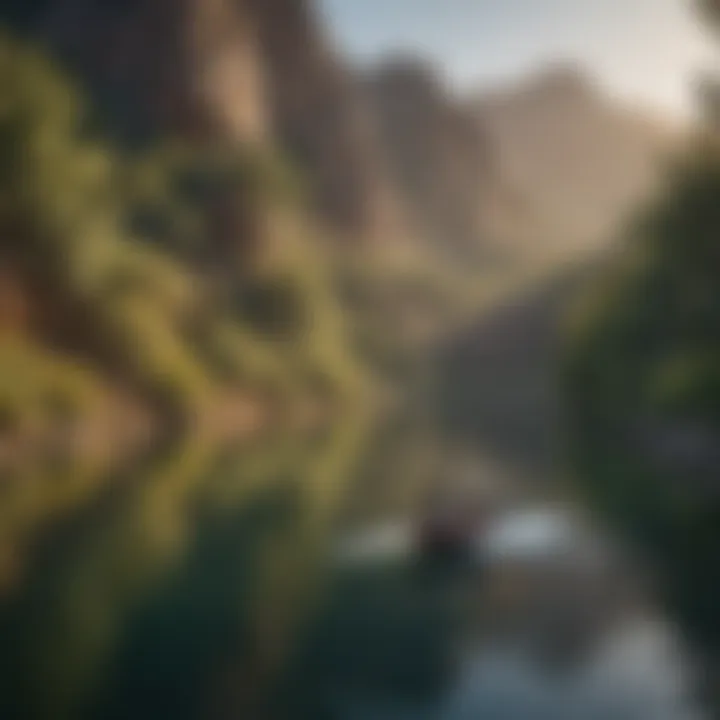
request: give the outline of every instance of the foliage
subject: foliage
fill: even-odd
[[[253,446],[217,446],[198,437],[118,469],[112,478],[86,471],[47,471],[5,479],[0,516],[0,582],[5,555],[29,564],[39,538],[52,537],[53,563],[33,565],[32,583],[10,578],[16,602],[9,601],[0,615],[0,664],[5,682],[0,699],[0,716],[41,718],[193,716],[195,707],[176,706],[174,701],[191,693],[205,698],[207,673],[224,662],[228,637],[256,664],[266,660],[234,630],[247,624],[261,632],[260,640],[289,639],[316,590],[314,575],[323,565],[323,547],[345,485],[362,447],[364,428],[355,420],[317,438],[298,433],[269,437]],[[113,481],[112,502],[88,503],[87,498],[100,483]],[[152,690],[137,707],[137,683],[146,684],[148,673],[154,678]],[[56,531],[52,523],[67,512],[73,532]],[[170,646],[179,663],[161,656]]]
[[[100,394],[97,379],[78,365],[51,355],[44,349],[27,342],[7,338],[0,340],[0,431],[20,430],[23,422],[36,427],[51,418],[67,421],[89,410],[98,400]]]
[[[568,385],[578,476],[599,508],[656,557],[668,581],[667,598],[702,646],[714,652],[720,651],[720,624],[716,611],[720,603],[720,579],[717,556],[720,551],[720,498],[718,494],[720,419],[720,296],[716,274],[720,251],[720,149],[715,138],[707,138],[693,156],[680,164],[667,192],[639,223],[621,260],[586,301],[582,315],[575,320],[569,347]]]
[[[717,0],[698,0],[698,2],[701,12],[707,17],[710,22],[717,24],[720,19],[720,2]]]
[[[51,324],[65,351],[151,400],[156,408],[174,417],[191,415],[224,384],[233,383],[252,391],[270,386],[281,396],[306,378],[305,391],[320,377],[331,378],[330,391],[339,391],[351,363],[343,355],[343,318],[331,291],[328,269],[320,267],[302,211],[302,193],[293,174],[272,153],[244,148],[191,147],[170,141],[141,152],[112,147],[88,135],[87,113],[81,94],[42,53],[8,36],[0,36],[0,225],[4,256],[44,292],[39,304],[53,305]],[[230,223],[220,231],[216,226],[221,212],[230,213]],[[47,340],[41,328],[39,343]]]

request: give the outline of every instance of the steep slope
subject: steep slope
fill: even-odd
[[[31,3],[39,8],[26,23],[31,33],[53,48],[80,78],[89,85],[115,131],[124,138],[143,139],[149,135],[173,132],[192,137],[231,137],[248,141],[261,141],[265,130],[262,69],[249,14],[243,4],[221,0],[198,2],[194,0],[146,0],[129,2],[93,0],[47,0]]]
[[[454,430],[465,433],[500,455],[508,463],[522,466],[536,476],[554,476],[562,462],[566,433],[560,408],[563,321],[580,289],[598,274],[617,250],[626,221],[664,181],[664,159],[680,144],[681,134],[613,102],[575,68],[556,67],[517,86],[480,99],[475,105],[476,118],[493,150],[494,183],[510,202],[484,204],[483,218],[487,228],[486,243],[499,243],[514,267],[538,267],[529,283],[515,283],[501,302],[491,302],[464,328],[449,338],[440,355],[440,402],[445,419]]]
[[[84,386],[113,385],[146,402],[165,419],[186,424],[234,389],[239,403],[309,392],[325,396],[339,387],[326,371],[345,362],[344,328],[327,274],[317,258],[316,223],[297,197],[288,197],[277,182],[278,155],[266,99],[262,60],[247,8],[239,3],[172,3],[149,0],[135,3],[56,2],[22,19],[21,28],[54,49],[53,56],[9,35],[0,38],[0,61],[5,101],[0,111],[0,148],[4,161],[0,194],[0,264],[9,279],[0,301],[0,364],[9,379],[0,389],[3,423],[13,431],[26,426],[31,411],[52,425],[63,414],[85,413],[84,404],[55,391],[62,386],[85,396]],[[80,368],[92,382],[64,382],[71,366]],[[88,89],[100,112],[89,116],[81,88]],[[58,57],[83,81],[75,84],[58,68]],[[41,384],[24,370],[33,366],[45,373]],[[18,387],[23,383],[32,391],[34,409]],[[101,141],[105,124],[117,142]],[[267,386],[268,371],[278,382]],[[47,353],[48,363],[33,358]]]
[[[353,75],[333,49],[313,12],[313,5],[305,0],[246,0],[256,24],[260,46],[267,69],[266,80],[274,134],[283,149],[309,180],[316,209],[338,234],[349,238],[383,243],[401,240],[404,232],[401,214],[386,174],[384,161],[368,109],[356,87]]]
[[[660,176],[664,157],[677,144],[679,133],[648,115],[629,110],[605,96],[589,77],[573,66],[557,65],[511,88],[479,97],[473,104],[476,118],[494,149],[498,173],[505,185],[512,188],[522,212],[491,214],[487,221],[495,224],[496,234],[501,241],[529,250],[540,243],[542,251],[556,247],[574,252],[604,242],[632,209],[652,190]]]
[[[9,105],[29,103],[36,127],[18,127],[30,149],[13,167],[16,174],[42,180],[22,223],[57,220],[61,228],[43,227],[39,235],[58,236],[57,257],[42,249],[21,261],[3,252],[4,271],[14,279],[0,300],[0,323],[14,335],[24,323],[32,340],[109,365],[130,348],[121,370],[145,390],[159,390],[164,404],[181,390],[183,411],[216,384],[248,380],[243,364],[248,357],[268,359],[255,345],[276,344],[270,354],[320,386],[327,386],[329,357],[343,353],[349,333],[354,347],[407,375],[407,366],[459,307],[475,307],[465,294],[500,276],[496,258],[507,260],[502,283],[552,250],[562,256],[586,246],[649,181],[660,132],[610,106],[578,79],[559,72],[470,106],[450,93],[436,73],[414,60],[392,60],[367,77],[357,79],[331,45],[308,0],[14,0],[0,9],[0,17],[50,50],[89,95],[95,110],[90,117],[80,109],[75,88],[56,77],[57,67],[39,67],[25,50],[6,69],[8,77],[27,74],[28,93],[16,82]],[[6,248],[30,247],[17,223],[1,226]],[[51,136],[70,107],[58,144],[67,146],[58,162]],[[79,158],[97,163],[96,177],[84,177]],[[95,253],[108,252],[118,261],[96,268]],[[66,222],[64,203],[76,208],[78,229]],[[176,364],[176,382],[168,388],[166,364]],[[284,187],[297,174],[305,193]],[[107,131],[115,142],[107,144],[90,139]],[[81,285],[97,270],[92,291]],[[6,134],[4,146],[18,146],[15,138]]]
[[[677,143],[679,132],[644,113],[631,111],[603,94],[581,70],[560,64],[510,87],[468,101],[453,93],[437,71],[417,58],[398,56],[384,62],[363,78],[365,94],[376,118],[383,149],[395,185],[401,195],[416,234],[458,261],[474,261],[479,268],[496,267],[498,259],[516,263],[536,262],[544,256],[583,252],[607,241],[628,213],[656,186],[665,156]]]
[[[56,0],[43,3],[42,11],[35,14],[33,24],[88,83],[121,136],[136,139],[148,136],[173,134],[193,140],[273,146],[294,164],[305,179],[318,216],[337,234],[359,241],[383,241],[402,234],[401,225],[374,141],[371,124],[353,84],[352,77],[330,45],[307,0],[139,0],[132,2],[93,0]]]
[[[436,247],[442,248],[454,260],[478,259],[484,242],[483,208],[480,199],[487,189],[491,173],[490,156],[492,152],[481,129],[457,98],[453,97],[437,72],[417,59],[399,57],[389,60],[373,71],[364,81],[366,94],[377,118],[383,147],[396,185],[402,194],[417,234]]]
[[[512,465],[520,466],[536,477],[553,477],[562,466],[567,436],[560,405],[564,319],[580,290],[603,272],[622,244],[625,223],[664,182],[664,159],[681,144],[682,133],[613,102],[576,68],[559,66],[512,88],[483,97],[474,104],[476,116],[493,151],[494,187],[512,202],[484,204],[487,243],[498,243],[515,268],[536,266],[529,283],[515,282],[500,302],[496,297],[467,326],[452,334],[441,348],[439,358],[439,402],[445,420],[454,432],[465,433]],[[482,198],[493,201],[492,193]]]
[[[346,364],[348,326],[336,295],[341,292],[354,329],[368,327],[368,342],[357,333],[354,349],[380,346],[377,319],[396,327],[397,306],[419,316],[417,294],[425,296],[425,265],[402,262],[390,269],[382,263],[408,235],[363,96],[315,18],[313,4],[304,0],[136,0],[129,2],[98,0],[34,0],[5,4],[0,15],[16,35],[27,35],[53,59],[41,72],[73,108],[72,126],[63,130],[70,157],[62,165],[69,171],[90,136],[110,136],[97,151],[109,159],[102,186],[116,201],[107,220],[114,253],[133,256],[89,297],[40,251],[20,271],[14,258],[1,258],[15,284],[1,301],[2,327],[77,360],[98,364],[112,377],[171,402],[173,412],[190,413],[209,387],[237,382],[253,387],[256,372],[285,376],[289,361],[306,381],[326,390],[335,384],[326,371]],[[53,165],[51,203],[65,186],[75,202],[89,193],[62,179],[62,167]],[[15,228],[3,227],[13,247],[21,247],[24,235]],[[178,362],[184,371],[171,383],[163,366]],[[106,207],[87,201],[81,212],[102,216]],[[357,265],[345,248],[371,250]],[[34,178],[42,163],[14,167]],[[363,290],[363,300],[348,299],[353,282]],[[86,94],[93,109],[89,118],[77,98]],[[72,230],[63,229],[60,244],[72,245]],[[44,111],[51,126],[55,121],[53,100]],[[66,254],[83,268],[83,252]],[[71,82],[57,76],[60,64],[69,71]],[[409,290],[394,288],[398,271]],[[39,295],[36,288],[47,286],[52,292]]]

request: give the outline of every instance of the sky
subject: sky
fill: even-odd
[[[437,63],[455,86],[463,90],[497,86],[553,62],[571,60],[594,72],[609,92],[638,104],[680,116],[691,114],[693,105],[692,84],[698,73],[713,67],[717,58],[713,39],[691,11],[692,0],[319,0],[336,44],[359,65],[371,64],[389,53],[400,51],[419,53]]]

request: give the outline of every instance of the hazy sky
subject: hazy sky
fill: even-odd
[[[393,50],[418,50],[442,64],[450,78],[461,87],[490,85],[524,73],[541,64],[560,59],[573,59],[594,70],[612,91],[646,105],[669,109],[675,113],[687,113],[692,101],[689,87],[698,70],[708,67],[715,51],[711,39],[690,10],[692,0],[320,0],[337,43],[361,64]]]

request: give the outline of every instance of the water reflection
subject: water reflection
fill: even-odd
[[[440,720],[586,720],[679,720],[702,717],[693,700],[694,680],[685,648],[671,625],[652,611],[618,552],[568,507],[553,505],[511,509],[496,518],[476,541],[471,563],[442,577],[427,577],[420,568],[408,573],[413,551],[412,527],[406,523],[384,524],[342,538],[334,562],[346,563],[346,576],[336,589],[333,609],[322,618],[311,657],[332,657],[316,687],[335,688],[302,717],[373,718],[436,718]],[[404,684],[397,676],[399,665],[406,675]],[[425,638],[424,654],[417,640]]]
[[[427,566],[418,560],[413,519],[404,513],[441,469],[442,454],[423,433],[403,427],[372,429],[356,421],[305,437],[275,437],[247,448],[216,448],[198,442],[163,450],[120,473],[88,475],[83,493],[57,493],[58,504],[28,505],[3,541],[25,563],[0,604],[0,717],[13,719],[238,718],[373,718],[554,718],[636,718],[684,720],[687,663],[662,624],[653,624],[617,590],[622,587],[586,525],[563,506],[506,507],[476,540],[467,561],[456,566]],[[572,664],[550,663],[548,649],[568,653],[576,639]],[[370,521],[395,509],[401,520]],[[41,482],[50,485],[53,476],[47,468]],[[357,531],[338,532],[352,521]]]
[[[208,698],[220,698],[229,684],[233,695],[244,683],[256,693],[259,668],[277,661],[278,641],[287,639],[292,616],[302,610],[302,591],[311,589],[311,567],[340,493],[363,430],[349,424],[315,438],[276,438],[261,447],[223,453],[199,443],[163,451],[143,465],[108,480],[108,492],[52,528],[37,528],[38,547],[28,576],[3,603],[0,623],[1,717],[15,718],[136,717],[209,717]],[[243,680],[243,666],[254,667],[252,682]]]
[[[587,662],[567,673],[551,674],[546,668],[531,661],[522,649],[515,647],[494,647],[479,654],[465,667],[460,681],[441,717],[451,720],[462,720],[480,717],[490,720],[576,720],[584,717],[599,720],[682,720],[701,717],[692,706],[689,694],[691,686],[680,648],[667,625],[645,618],[634,618],[616,628],[603,639]]]

